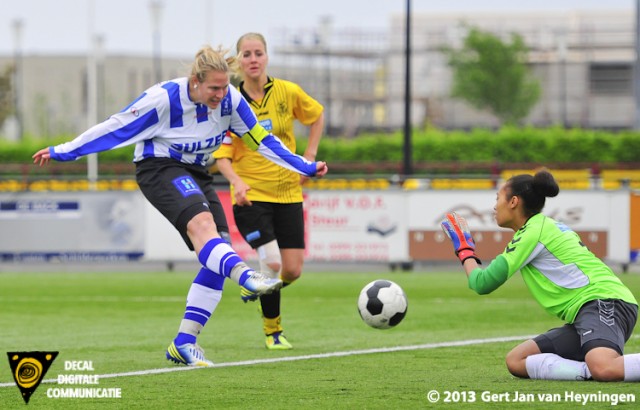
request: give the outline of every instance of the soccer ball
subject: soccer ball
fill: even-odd
[[[358,300],[358,310],[363,321],[369,326],[380,329],[387,329],[396,326],[402,321],[406,314],[408,305],[407,297],[402,288],[394,282],[387,280],[376,280],[366,285],[361,291]]]

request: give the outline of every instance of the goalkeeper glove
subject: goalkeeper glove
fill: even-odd
[[[441,226],[444,232],[452,242],[456,255],[463,265],[464,261],[470,258],[476,259],[477,263],[481,264],[481,261],[475,253],[475,245],[469,229],[466,220],[454,212],[452,213],[447,213],[445,219],[441,222]]]

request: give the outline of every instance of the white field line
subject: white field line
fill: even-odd
[[[123,303],[127,302],[144,303],[178,303],[187,301],[185,296],[162,296],[140,297],[103,296],[97,295],[95,296],[89,296],[68,298],[64,297],[40,297],[22,296],[0,297],[0,302],[13,303],[52,302],[89,303]]]
[[[36,302],[41,303],[107,303],[180,303],[184,304],[186,300],[186,296],[121,296],[103,295],[81,296],[68,297],[62,296],[47,296],[39,297],[17,295],[13,296],[0,296],[0,303],[32,303]],[[492,298],[490,299],[480,299],[477,303],[496,304],[511,304],[514,300],[505,298]],[[462,298],[435,298],[430,300],[430,304],[449,304],[454,303],[459,300],[467,300]],[[521,301],[520,303],[538,307],[538,304],[534,299]]]
[[[329,358],[381,353],[420,350],[448,347],[466,346],[502,342],[525,340],[535,337],[535,335],[528,335],[526,336],[518,336],[478,339],[474,339],[413,345],[346,351],[297,356],[293,356],[222,363],[214,364],[213,368],[217,368],[258,365],[263,364]],[[175,367],[152,369],[128,372],[97,375],[98,380],[108,378],[129,377],[168,373],[201,369],[207,369],[203,367],[175,366]],[[58,379],[45,379],[40,383],[56,383]],[[15,383],[0,383],[0,387],[4,387],[15,386]]]

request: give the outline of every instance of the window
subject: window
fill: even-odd
[[[592,94],[623,95],[633,95],[633,82],[634,74],[633,65],[628,63],[595,63],[590,66],[589,74],[590,82],[590,90]]]

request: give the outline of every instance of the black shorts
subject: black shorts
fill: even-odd
[[[143,194],[152,205],[167,218],[180,233],[188,248],[193,250],[193,246],[187,235],[187,223],[196,215],[203,212],[211,212],[218,231],[223,238],[228,241],[229,235],[229,229],[222,205],[217,194],[214,189],[213,178],[209,173],[206,167],[184,164],[170,158],[149,158],[136,163],[136,176],[137,182]]]
[[[608,299],[606,300],[595,300],[585,303],[581,308],[572,324],[566,324],[561,327],[552,329],[534,339],[542,353],[554,353],[564,358],[579,361],[584,361],[586,353],[595,347],[605,347],[613,349],[622,355],[624,351],[624,344],[631,337],[637,318],[638,306],[616,299]]]
[[[254,249],[276,239],[280,249],[305,249],[303,203],[297,203],[283,204],[266,202],[252,201],[253,206],[233,206],[234,218],[239,231],[250,246]]]

